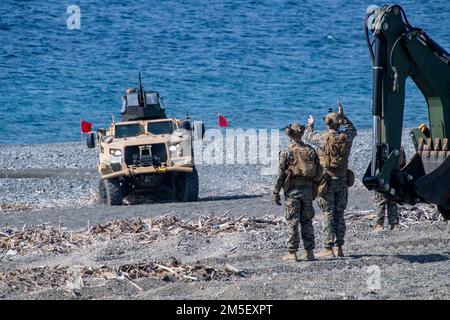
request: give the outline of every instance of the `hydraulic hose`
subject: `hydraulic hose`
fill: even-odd
[[[393,63],[393,54],[397,46],[400,41],[407,33],[406,32],[404,33],[398,37],[391,49],[390,52],[389,57],[389,61],[391,69],[394,71],[393,89],[393,92],[397,92],[398,86],[398,73],[396,68]]]
[[[364,26],[365,32],[365,36],[368,48],[369,48],[369,52],[371,57],[372,63],[374,63],[374,56],[373,47],[373,43],[371,43],[369,36],[369,29],[367,23],[368,23],[368,19],[370,15],[371,14],[367,14],[365,18]]]

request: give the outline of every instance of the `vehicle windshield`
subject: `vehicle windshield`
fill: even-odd
[[[125,125],[116,125],[115,128],[115,138],[120,138],[137,136],[141,133],[141,129],[140,124],[127,124]]]
[[[148,123],[148,125],[147,129],[149,133],[157,135],[160,134],[170,134],[172,133],[174,129],[172,121],[162,121],[164,122],[160,122]]]

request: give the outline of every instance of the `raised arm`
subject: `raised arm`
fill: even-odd
[[[343,127],[344,125],[344,130],[347,135],[347,140],[350,144],[350,145],[352,144],[354,139],[357,135],[357,131],[352,122],[345,116],[344,115],[342,122]]]
[[[312,116],[310,115],[308,120],[307,122],[307,126],[305,130],[304,137],[307,142],[316,146],[322,150],[325,146],[326,142],[326,138],[323,134],[314,132],[314,120]]]
[[[341,118],[341,123],[344,127],[344,131],[347,135],[347,140],[350,146],[352,145],[354,139],[357,135],[357,131],[352,122],[345,116],[344,111],[342,104],[338,101],[338,113],[340,114]]]

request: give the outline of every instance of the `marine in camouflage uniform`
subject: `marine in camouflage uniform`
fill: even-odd
[[[383,194],[379,192],[374,192],[374,208],[376,216],[376,223],[374,231],[380,231],[384,229],[385,214],[387,210],[388,222],[391,226],[391,229],[395,229],[398,224],[399,224],[397,203],[391,200]]]
[[[384,230],[384,225],[386,212],[387,212],[388,222],[390,225],[390,229],[396,231],[399,227],[398,206],[396,202],[392,200],[382,193],[378,192],[374,192],[374,209],[376,216],[376,223],[374,229],[375,233],[376,232]],[[400,150],[399,164],[400,168],[404,167],[406,164],[406,154],[402,146]]]
[[[342,105],[339,103],[339,113],[330,113],[323,119],[327,124],[328,130],[324,132],[318,133],[314,133],[314,121],[311,115],[305,132],[305,140],[316,146],[320,161],[325,173],[323,183],[324,191],[319,193],[318,204],[322,212],[323,218],[324,248],[316,257],[335,257],[333,247],[336,246],[338,256],[344,256],[342,248],[344,244],[344,240],[346,229],[344,217],[344,212],[346,208],[348,199],[347,172],[347,163],[344,167],[335,170],[328,167],[325,159],[326,153],[326,146],[329,135],[339,135],[343,133],[346,135],[345,143],[349,154],[354,139],[357,135],[357,131],[350,120],[344,115]],[[340,130],[340,125],[344,125],[344,130]]]
[[[301,141],[304,131],[304,126],[294,124],[284,130],[291,137],[291,142],[287,149],[281,151],[279,155],[279,166],[274,189],[274,201],[277,205],[281,205],[280,198],[280,192],[282,188],[284,189],[285,201],[285,217],[287,221],[288,235],[287,246],[288,254],[282,258],[284,261],[293,260],[298,261],[297,254],[300,242],[299,225],[301,226],[301,236],[305,252],[304,258],[308,260],[314,260],[314,251],[315,245],[314,230],[312,220],[315,214],[312,202],[314,197],[313,192],[313,182],[318,183],[322,174],[319,160],[315,151],[311,146],[307,145]],[[292,176],[288,169],[294,164],[294,154],[293,150],[295,147],[308,148],[313,156],[311,161],[315,161],[316,171],[314,178],[307,178],[299,176]]]

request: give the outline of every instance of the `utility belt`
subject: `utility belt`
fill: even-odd
[[[290,172],[287,176],[283,186],[285,193],[289,191],[291,188],[296,187],[312,186],[312,179],[299,176],[293,176]]]
[[[354,172],[348,169],[341,169],[330,171],[332,170],[325,169],[325,171],[323,175],[320,183],[317,189],[317,193],[320,197],[324,196],[327,192],[328,188],[328,182],[331,180],[336,180],[345,179],[347,187],[349,187],[353,186],[355,179]]]
[[[333,179],[344,178],[348,177],[347,176],[347,168],[343,169],[337,169],[335,170],[325,169],[325,173],[330,177]]]
[[[298,177],[294,177],[292,184],[293,187],[310,186],[312,185],[312,179],[310,178]]]

